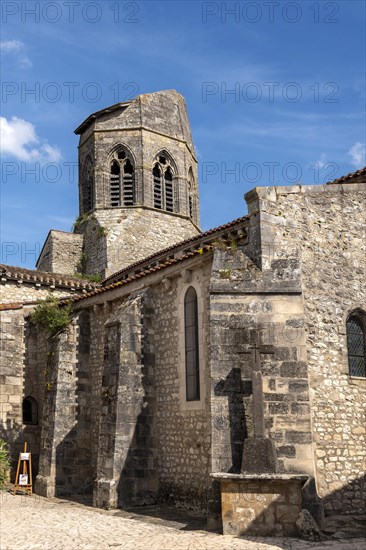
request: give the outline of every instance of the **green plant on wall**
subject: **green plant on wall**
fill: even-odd
[[[79,262],[77,266],[77,270],[78,274],[83,275],[81,276],[85,275],[86,271],[87,261],[87,254],[84,252],[82,252],[80,258]]]
[[[237,241],[235,237],[232,237],[230,240],[230,250],[232,254],[235,254],[238,248]]]
[[[100,238],[108,235],[108,230],[104,226],[98,225],[97,232],[96,230],[96,235],[99,239]]]
[[[85,213],[76,218],[76,219],[72,227],[72,231],[74,232],[85,222],[89,219],[89,214],[87,213]]]
[[[2,439],[0,439],[0,489],[4,489],[3,488],[9,476],[10,463],[9,458],[9,451],[7,447],[7,443]]]
[[[46,300],[39,302],[30,316],[31,321],[45,330],[52,335],[66,328],[70,323],[72,319],[73,306],[72,302],[67,302],[61,306],[56,298],[50,295]]]
[[[98,283],[102,282],[103,278],[100,274],[93,274],[87,275],[84,273],[77,273],[73,276],[80,279],[82,279],[87,280],[91,282]]]

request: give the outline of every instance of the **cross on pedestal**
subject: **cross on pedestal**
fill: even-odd
[[[269,346],[260,345],[258,341],[258,336],[256,333],[256,339],[254,344],[247,353],[251,353],[252,373],[253,418],[253,423],[254,437],[246,439],[244,443],[242,466],[242,471],[255,474],[272,473],[277,471],[277,460],[274,442],[270,439],[265,437],[264,409],[263,388],[263,382],[261,368],[261,355],[268,354],[274,355],[274,349]]]
[[[263,346],[258,345],[256,341],[251,350],[252,368],[253,416],[253,421],[254,437],[263,438],[265,434],[264,411],[263,388],[263,382],[261,368],[261,354],[274,354],[273,350],[269,351]]]
[[[274,351],[272,347],[267,345],[261,345],[258,341],[258,334],[256,334],[256,340],[249,350],[240,353],[251,356],[252,395],[253,403],[253,421],[254,437],[263,438],[265,433],[264,415],[263,382],[261,368],[261,355],[273,355]]]

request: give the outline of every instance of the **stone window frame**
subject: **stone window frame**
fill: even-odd
[[[118,143],[113,146],[108,155],[108,195],[108,207],[113,208],[127,208],[131,206],[136,206],[137,202],[136,173],[136,161],[129,147],[122,143]],[[123,169],[127,161],[129,161],[133,168],[132,186],[133,190],[133,197],[131,205],[124,205],[124,182]],[[112,206],[111,187],[111,167],[113,162],[118,162],[120,167],[119,182],[120,202],[120,206]],[[125,153],[125,157],[122,159],[118,158],[119,153]]]
[[[189,272],[182,272],[183,280],[179,281],[177,298],[178,306],[178,354],[179,376],[179,394],[180,408],[181,412],[186,412],[198,410],[202,410],[205,408],[206,394],[206,384],[205,375],[206,371],[204,331],[204,299],[201,286]],[[186,372],[185,349],[185,329],[184,306],[186,293],[189,287],[193,287],[197,295],[198,319],[198,336],[199,358],[199,369],[200,399],[192,401],[187,401],[186,396]]]
[[[175,213],[179,212],[178,193],[178,189],[177,182],[179,178],[178,173],[177,165],[171,153],[164,148],[160,150],[155,154],[151,169],[152,181],[152,206],[158,210],[166,212]],[[156,166],[158,166],[161,174],[161,208],[155,206],[155,199],[154,195],[155,187],[154,175],[153,173]],[[168,168],[170,169],[172,176],[172,210],[167,210],[166,182],[164,175]],[[160,157],[164,157],[166,160],[166,164],[162,164],[160,161]]]
[[[342,344],[342,355],[341,372],[347,376],[350,383],[360,385],[366,385],[366,377],[360,377],[351,375],[349,369],[348,353],[347,332],[347,321],[351,316],[355,315],[359,316],[362,320],[364,327],[364,334],[366,339],[366,303],[364,304],[357,303],[348,308],[344,314],[342,319],[342,323],[339,327],[338,333],[342,336],[343,341]]]

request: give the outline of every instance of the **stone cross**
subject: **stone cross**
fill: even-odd
[[[242,354],[251,355],[252,379],[253,412],[253,421],[254,437],[263,438],[265,431],[264,416],[263,393],[263,384],[261,368],[261,354],[275,354],[272,349],[268,350],[269,346],[260,345],[258,342],[258,336],[256,333],[256,340],[253,346],[247,351],[242,352]]]
[[[252,384],[253,406],[253,419],[254,437],[263,438],[265,433],[264,413],[263,390],[263,382],[261,368],[261,354],[273,354],[275,351],[269,351],[259,345],[256,341],[251,350],[252,362]]]
[[[254,437],[248,438],[244,441],[243,457],[242,462],[242,472],[256,475],[266,473],[275,473],[278,468],[276,453],[274,442],[270,439],[265,437],[263,386],[261,367],[261,355],[275,353],[267,346],[260,346],[257,338],[250,350],[252,361],[252,384],[253,406],[253,421]]]

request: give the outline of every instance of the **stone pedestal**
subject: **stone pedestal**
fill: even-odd
[[[302,486],[308,479],[309,475],[285,474],[236,474],[214,473],[210,476],[220,482],[222,510],[223,534],[239,536],[243,535],[266,536],[297,536],[296,520],[302,508]]]

